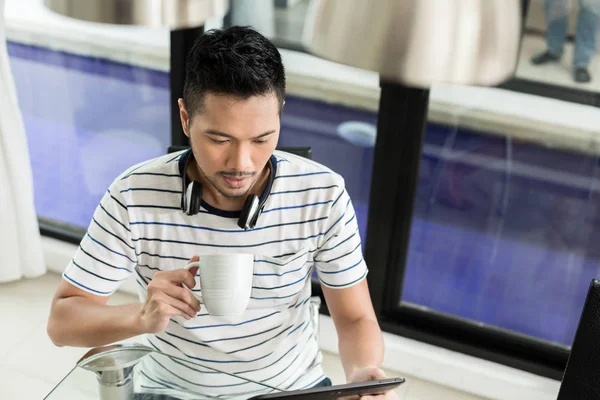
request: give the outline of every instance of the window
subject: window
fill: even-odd
[[[404,160],[389,147],[415,146],[415,139],[389,139],[385,149],[375,148],[375,174],[385,170],[377,165],[378,158],[395,157],[415,179],[406,178],[398,166],[380,180],[398,182],[389,192],[393,198],[386,201],[375,193],[385,188],[374,174],[372,202],[389,214],[384,217],[371,214],[369,219],[377,228],[368,227],[367,261],[378,260],[384,267],[375,271],[372,292],[384,325],[389,330],[559,379],[563,371],[590,281],[597,276],[600,264],[596,244],[600,229],[598,214],[598,185],[600,181],[600,140],[595,122],[600,118],[598,95],[600,72],[593,57],[586,69],[593,79],[590,83],[581,82],[573,53],[574,42],[566,34],[563,58],[540,63],[534,58],[545,52],[545,33],[531,28],[544,18],[542,1],[531,1],[516,77],[498,88],[434,85],[429,94],[427,122],[417,167],[411,160]],[[399,87],[383,88],[382,105],[389,93],[396,94],[397,104],[418,101],[418,91]],[[407,123],[402,117],[388,118],[380,123],[380,129],[393,129],[388,125]],[[419,114],[404,117],[416,124]]]
[[[591,131],[595,120],[600,119],[600,110],[569,103],[557,104],[549,99],[498,89],[434,87],[431,92],[430,110],[434,111],[444,92],[458,105],[477,97],[478,107],[460,106],[461,113],[443,117],[430,113],[422,153],[409,248],[401,300],[566,346],[572,342],[589,283],[598,273],[600,261],[595,238],[600,232],[597,191],[600,168],[598,153],[584,146],[591,139],[590,135],[577,136],[577,126],[587,120]],[[485,112],[502,123],[490,124],[488,129],[475,129],[474,116]],[[544,127],[561,124],[558,119],[571,124],[554,137]],[[579,121],[570,120],[579,114]],[[521,116],[518,109],[526,110]]]
[[[8,51],[26,131],[33,171],[36,208],[42,224],[58,225],[79,233],[88,226],[94,210],[111,181],[129,166],[165,153],[170,141],[169,98],[169,72],[135,64],[135,56],[132,64],[95,56],[81,55],[72,42],[72,51],[56,50],[43,46],[44,37],[37,37],[39,45],[11,40],[9,35]],[[96,47],[92,44],[92,52],[102,53],[104,44],[100,43]],[[67,46],[67,42],[56,39],[55,47]],[[72,35],[76,43],[78,35]],[[164,55],[168,64],[168,53]]]

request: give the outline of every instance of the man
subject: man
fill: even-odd
[[[285,91],[284,69],[278,49],[257,31],[237,26],[221,31],[210,31],[198,39],[188,57],[184,93],[179,105],[182,126],[191,143],[191,150],[160,157],[130,168],[113,182],[96,210],[87,233],[66,271],[53,300],[47,333],[56,345],[95,347],[145,334],[146,344],[166,353],[283,389],[297,389],[330,384],[321,367],[321,356],[310,317],[311,275],[316,268],[339,337],[340,354],[348,382],[380,378],[383,353],[382,336],[370,300],[366,279],[367,269],[361,253],[361,245],[354,210],[341,177],[320,164],[276,150]],[[207,253],[240,252],[256,254],[251,304],[241,317],[218,317],[209,315],[183,286],[197,287],[194,274],[183,267]],[[165,392],[181,390],[224,396],[259,390],[232,377],[182,363],[144,359],[141,387],[165,387]],[[106,306],[107,299],[130,274],[136,274],[142,304]],[[255,227],[245,230],[238,227],[240,213],[249,194],[259,196],[263,208]],[[189,202],[193,192],[182,186],[183,177],[201,184],[201,200]]]
[[[574,67],[573,76],[576,82],[584,83],[592,81],[588,68],[589,64],[597,49],[598,17],[600,10],[600,0],[579,0],[579,12],[577,20],[577,28],[575,36],[575,44],[573,62]],[[544,0],[547,25],[546,36],[547,50],[533,57],[531,61],[535,65],[542,65],[551,62],[557,62],[562,58],[564,44],[566,39],[569,21],[569,0]]]

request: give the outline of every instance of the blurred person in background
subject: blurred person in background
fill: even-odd
[[[583,83],[590,82],[592,78],[588,68],[591,60],[597,51],[598,17],[600,10],[600,0],[578,0],[579,8],[575,38],[573,62],[573,77],[576,82]],[[544,0],[547,25],[546,34],[547,49],[533,57],[531,61],[534,65],[542,65],[552,62],[557,62],[561,59],[568,31],[570,8],[570,0]]]

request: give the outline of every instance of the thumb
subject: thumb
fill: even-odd
[[[375,379],[386,379],[387,377],[386,373],[380,368],[377,368],[372,371],[373,377]]]
[[[366,367],[355,371],[350,375],[349,382],[363,382],[372,380],[383,379],[387,377],[383,370],[377,367]]]

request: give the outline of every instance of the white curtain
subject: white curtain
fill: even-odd
[[[30,278],[42,275],[46,272],[33,197],[33,182],[28,149],[23,122],[17,100],[16,92],[9,64],[7,51],[4,12],[5,0],[0,0],[0,282],[12,281],[23,277]]]

